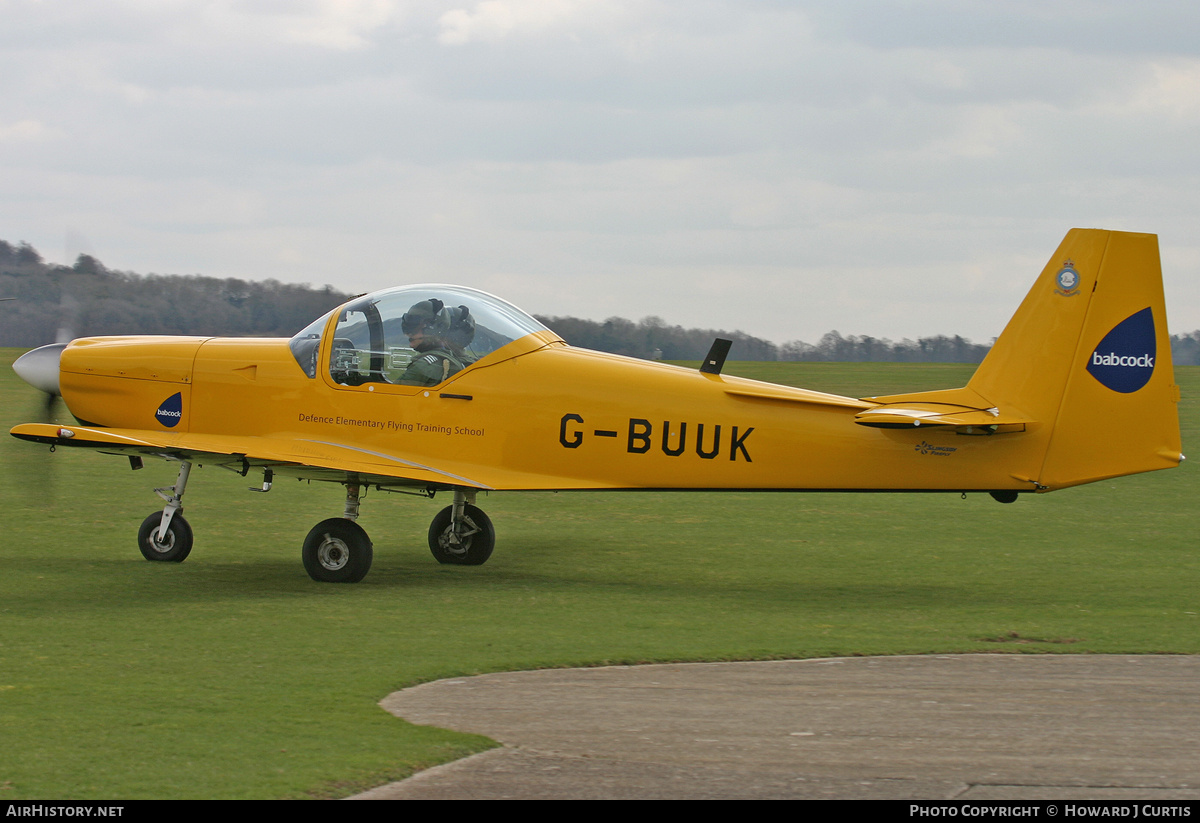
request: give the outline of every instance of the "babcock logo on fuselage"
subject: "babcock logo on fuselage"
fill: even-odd
[[[182,397],[181,393],[176,393],[165,400],[155,412],[155,418],[162,425],[166,427],[175,427],[180,421],[182,417]]]
[[[1111,330],[1091,353],[1086,368],[1101,384],[1114,391],[1122,393],[1132,393],[1144,387],[1153,375],[1156,356],[1156,338],[1152,310],[1148,307],[1127,318]]]

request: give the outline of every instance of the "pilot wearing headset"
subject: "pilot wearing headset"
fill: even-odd
[[[446,307],[442,301],[433,298],[415,303],[401,318],[401,330],[409,339],[410,346],[419,353],[396,382],[406,385],[437,385],[467,366],[472,361],[463,351],[474,337],[475,323],[466,306]]]

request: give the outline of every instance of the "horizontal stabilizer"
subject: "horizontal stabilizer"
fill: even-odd
[[[884,405],[861,412],[855,416],[855,422],[860,425],[878,428],[909,428],[925,426],[953,427],[963,434],[991,434],[1005,432],[1024,431],[1026,423],[1033,422],[1013,415],[1002,414],[997,408],[981,409],[947,404],[915,402]]]

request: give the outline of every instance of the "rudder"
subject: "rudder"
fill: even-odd
[[[1043,489],[1061,488],[1106,478],[1176,466],[1182,460],[1177,408],[1179,392],[1174,380],[1156,235],[1077,228],[1070,231],[967,387],[996,407],[1028,417],[1036,428],[1049,427],[1048,445],[1036,483]]]

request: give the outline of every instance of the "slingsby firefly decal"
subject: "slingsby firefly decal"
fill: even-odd
[[[164,401],[155,412],[155,418],[162,425],[169,428],[177,426],[182,418],[182,397],[181,393],[176,393]]]
[[[934,445],[924,441],[914,446],[914,450],[924,455],[947,456],[957,451],[957,447],[941,446]]]
[[[1086,370],[1103,385],[1114,391],[1126,394],[1136,392],[1147,384],[1153,375],[1156,355],[1156,340],[1152,309],[1148,307],[1132,315],[1112,329],[1092,352]]]

